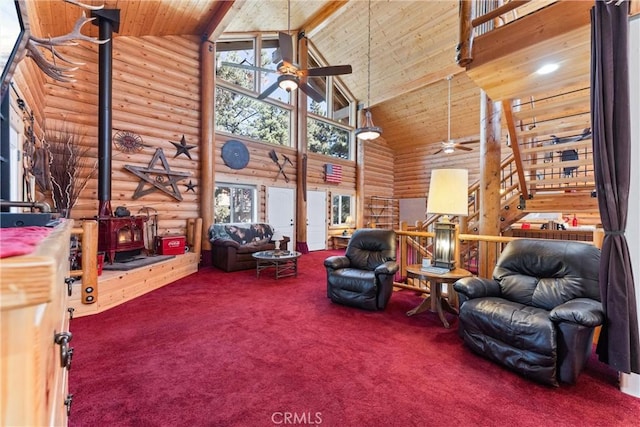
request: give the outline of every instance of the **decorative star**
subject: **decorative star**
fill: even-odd
[[[176,172],[172,171],[161,148],[157,148],[155,153],[147,168],[128,165],[124,165],[125,169],[138,176],[141,180],[132,198],[136,199],[152,192],[159,190],[182,202],[182,196],[177,186],[177,182],[191,175],[189,172]],[[162,165],[162,169],[154,167],[159,160]],[[144,189],[146,184],[149,184],[153,187]]]
[[[191,191],[194,193],[195,193],[195,187],[197,187],[197,184],[194,183],[193,184],[191,180],[186,184],[182,184],[186,186],[186,192]]]
[[[180,155],[180,154],[184,154],[190,159],[192,159],[189,150],[196,147],[195,145],[187,145],[187,143],[184,134],[181,139],[180,143],[169,141],[170,142],[175,146],[176,150],[177,150],[175,156],[174,154],[174,158]]]

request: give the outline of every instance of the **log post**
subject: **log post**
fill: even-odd
[[[201,43],[200,52],[200,63],[201,121],[200,125],[201,129],[200,156],[200,216],[204,225],[208,228],[214,221],[214,201],[213,197],[215,184],[215,136],[214,127],[215,113],[214,109],[215,103],[215,44],[206,40]],[[201,235],[202,248],[208,252],[211,248],[207,232],[203,231]]]
[[[459,66],[465,67],[473,61],[472,50],[474,30],[472,24],[472,20],[475,14],[475,1],[471,0],[459,0],[459,42],[456,49],[457,51],[456,59]]]
[[[480,156],[483,160],[480,164],[480,196],[479,235],[500,236],[500,193],[501,147],[500,143],[501,133],[501,104],[492,102],[483,90],[481,96],[481,127]],[[479,247],[479,258],[484,259],[479,265],[479,277],[491,277],[493,267],[497,259],[496,251],[490,251],[486,243],[481,243]]]

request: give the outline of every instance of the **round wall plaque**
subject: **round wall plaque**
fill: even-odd
[[[235,140],[229,140],[222,146],[222,157],[225,164],[232,169],[242,169],[247,166],[250,156],[248,150],[243,142]]]

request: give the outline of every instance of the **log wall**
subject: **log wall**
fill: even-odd
[[[148,37],[114,37],[113,44],[113,135],[125,131],[140,136],[143,145],[140,151],[126,152],[113,144],[111,205],[114,210],[118,206],[124,206],[134,215],[144,207],[156,209],[159,214],[159,234],[186,233],[186,219],[199,215],[199,209],[199,167],[200,120],[198,39],[194,37],[180,37],[176,36]],[[89,45],[68,48],[68,55],[87,63],[76,72],[76,82],[71,84],[49,81],[45,86],[46,97],[44,113],[47,127],[53,128],[69,126],[79,129],[85,136],[83,144],[90,149],[90,154],[97,160],[97,108],[98,96],[97,47]],[[140,178],[125,169],[126,165],[147,169],[157,149],[162,150],[171,171],[186,173],[190,175],[177,183],[178,192],[167,186],[173,196],[156,189],[136,199],[132,198],[141,183]],[[97,175],[88,182],[71,214],[74,219],[97,216],[98,204]],[[188,150],[189,157],[172,143],[182,144],[183,138],[187,146],[195,146]],[[161,162],[155,162],[154,169],[165,170]],[[150,184],[144,183],[142,190],[154,189]],[[188,183],[196,185],[189,191]]]

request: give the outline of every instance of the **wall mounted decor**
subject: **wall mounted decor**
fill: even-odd
[[[191,155],[189,151],[189,150],[196,147],[195,145],[187,145],[187,143],[184,134],[181,139],[180,143],[172,142],[174,141],[168,141],[170,142],[174,145],[176,149],[176,153],[174,156],[174,158],[180,155],[181,154],[185,154],[191,161],[192,159]]]
[[[195,187],[197,187],[197,184],[193,183],[190,179],[189,182],[187,184],[183,184],[186,188],[185,192],[187,192],[192,191],[194,194],[195,192]]]
[[[145,195],[158,190],[163,192],[182,202],[182,196],[177,186],[177,182],[191,175],[189,172],[180,172],[172,171],[161,148],[157,148],[155,153],[147,168],[128,165],[124,165],[125,169],[138,176],[141,180],[133,195],[133,199],[137,199]],[[162,165],[162,168],[157,168],[156,165],[159,161]],[[145,188],[145,185],[151,185],[151,187]]]
[[[225,164],[230,168],[238,170],[246,167],[250,158],[249,151],[243,142],[235,140],[229,140],[222,146],[222,157]]]
[[[114,135],[113,140],[115,147],[124,153],[135,153],[139,152],[143,149],[144,145],[141,136],[134,133],[128,131],[120,130]]]

